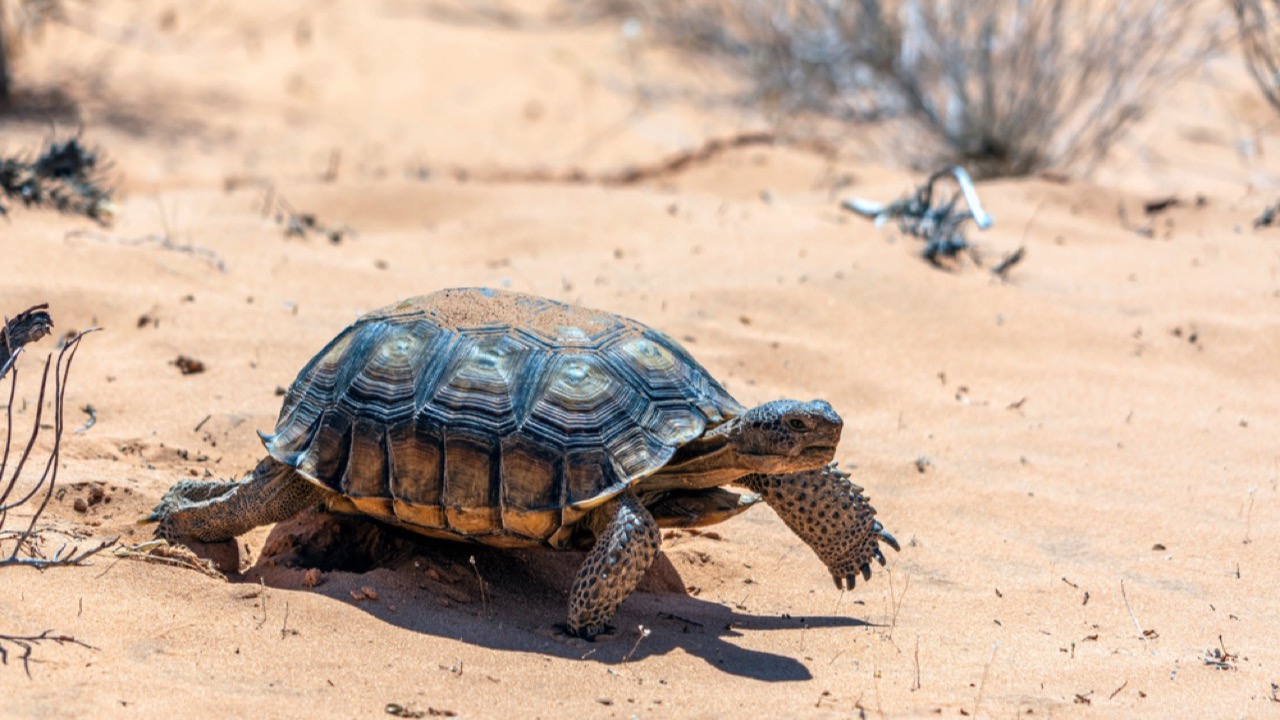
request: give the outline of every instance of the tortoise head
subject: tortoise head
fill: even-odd
[[[753,408],[744,413],[727,433],[730,442],[743,469],[756,473],[771,474],[799,472],[823,467],[833,459],[844,422],[828,402],[820,400],[805,402],[793,400],[776,400]]]

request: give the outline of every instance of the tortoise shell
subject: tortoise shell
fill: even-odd
[[[367,514],[430,535],[477,540],[496,545],[565,544],[578,517],[665,465],[678,448],[745,410],[673,339],[634,320],[519,293],[472,288],[443,290],[368,313],[342,332],[305,366],[287,392],[274,434],[261,436],[271,456],[338,495],[330,506]]]

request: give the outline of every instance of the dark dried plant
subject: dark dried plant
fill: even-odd
[[[630,3],[628,11],[666,40],[693,51],[725,59],[753,80],[749,100],[770,107],[781,117],[804,111],[853,121],[906,117],[919,121],[944,146],[943,157],[910,158],[920,162],[961,161],[981,175],[1020,175],[1047,169],[1086,170],[1100,159],[1169,82],[1199,65],[1219,44],[1221,23],[1196,0],[1131,0],[1112,3],[1087,3],[1070,0],[653,0]]]
[[[116,212],[110,178],[111,165],[96,148],[85,145],[77,136],[64,141],[52,140],[36,155],[0,156],[0,215],[7,215],[8,210],[3,201],[7,199],[19,202],[28,207],[43,207],[65,213],[83,215],[104,226],[110,224]]]
[[[1280,111],[1280,0],[1234,0],[1233,6],[1237,17],[1240,42],[1248,68],[1264,96],[1276,109]]]
[[[53,324],[43,304],[27,310],[7,322],[0,334],[0,380],[7,374],[10,380],[10,388],[4,412],[6,423],[0,460],[0,566],[26,566],[41,569],[55,566],[81,564],[89,557],[111,545],[113,541],[103,542],[87,549],[62,547],[47,557],[38,545],[39,521],[53,495],[57,480],[64,423],[65,394],[71,366],[84,333],[73,334],[63,343],[55,359],[52,353],[46,356],[36,399],[31,431],[25,443],[14,444],[13,411],[20,371],[15,363],[26,345],[39,339],[50,331]],[[52,427],[52,438],[46,442],[50,447],[43,463],[33,457],[43,430]],[[43,422],[51,369],[53,378],[52,410],[54,416],[51,427]],[[7,525],[14,512],[21,509],[32,511],[21,529],[9,529]]]

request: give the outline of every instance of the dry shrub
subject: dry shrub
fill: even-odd
[[[39,568],[79,564],[115,541],[108,541],[82,551],[79,547],[62,547],[51,555],[44,555],[37,541],[42,530],[37,524],[54,494],[60,462],[61,443],[65,424],[65,393],[72,363],[84,333],[75,333],[66,338],[55,358],[52,353],[46,356],[34,400],[34,417],[25,443],[14,432],[14,408],[19,376],[16,361],[26,346],[39,340],[51,331],[52,322],[45,305],[37,305],[6,321],[0,331],[0,379],[9,378],[8,402],[2,407],[5,424],[0,442],[0,567],[23,566]],[[30,513],[25,523],[19,521],[16,528],[7,527],[8,520],[19,511]],[[44,423],[46,399],[50,401],[53,416],[50,424]],[[45,430],[51,430],[51,437],[41,438]],[[42,459],[38,447],[44,451]],[[51,369],[53,383],[50,389]]]
[[[966,161],[981,175],[1020,175],[1046,169],[1086,169],[1099,160],[1167,83],[1197,66],[1217,45],[1220,23],[1195,0],[1133,0],[1110,3],[1076,0],[661,0],[633,4],[630,9],[661,37],[687,49],[729,60],[754,81],[750,98],[783,115],[806,111],[848,120],[906,117],[917,121],[945,145],[944,157],[912,158],[932,164],[943,161]]]
[[[1240,40],[1248,68],[1265,97],[1276,109],[1280,110],[1280,0],[1235,0],[1234,7],[1238,22]]]

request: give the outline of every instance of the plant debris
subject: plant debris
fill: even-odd
[[[1280,218],[1280,200],[1276,203],[1267,207],[1254,219],[1253,224],[1254,229],[1275,226]]]
[[[387,703],[384,709],[386,714],[401,718],[422,718],[427,716],[436,717],[454,717],[458,714],[453,710],[428,707],[425,711],[412,709],[412,707],[407,705],[402,705],[398,703]]]
[[[202,361],[183,355],[179,355],[171,364],[175,365],[183,375],[187,375],[203,373],[206,369],[205,365]]]
[[[10,374],[9,402],[5,405],[6,431],[3,453],[0,457],[0,540],[16,539],[7,556],[0,554],[0,566],[22,565],[41,569],[58,566],[83,564],[86,559],[115,543],[113,538],[82,551],[78,546],[62,546],[51,556],[45,556],[38,543],[42,529],[37,527],[41,517],[54,493],[60,461],[61,443],[65,422],[64,405],[66,388],[72,362],[84,335],[92,330],[72,334],[61,346],[55,363],[53,353],[46,356],[40,382],[31,433],[24,447],[12,448],[13,401],[20,373],[14,363],[24,346],[48,334],[53,325],[45,305],[36,305],[4,324],[0,346],[4,355],[0,370],[0,377]],[[34,462],[34,467],[42,469],[28,488],[23,488],[24,471],[42,430],[52,427],[53,437],[46,462]],[[5,530],[8,513],[31,502],[36,507],[24,531]],[[51,368],[54,382],[52,405],[54,416],[52,425],[42,424]],[[8,473],[10,457],[16,458],[16,463]],[[11,456],[11,449],[21,450]]]
[[[131,559],[170,565],[195,570],[209,577],[226,580],[225,575],[219,571],[211,560],[200,557],[187,547],[180,545],[172,545],[163,539],[156,539],[135,545],[124,545],[115,549],[112,554],[121,559]]]
[[[969,254],[975,264],[982,264],[965,236],[966,224],[972,221],[982,230],[990,228],[994,221],[983,208],[967,171],[959,166],[950,166],[933,174],[913,192],[887,205],[859,198],[849,198],[842,203],[842,207],[864,217],[872,218],[878,227],[894,219],[901,231],[927,241],[921,256],[936,267],[944,267],[942,260],[955,260],[962,252]],[[935,198],[935,185],[948,176],[953,177],[958,189],[947,199]],[[1001,275],[1021,258],[1021,253],[1015,253],[1016,259],[1007,259],[998,266]],[[964,210],[957,207],[960,199],[964,200]]]
[[[35,342],[51,332],[53,322],[47,310],[48,304],[40,304],[27,309],[5,323],[0,340],[0,378],[7,374],[10,368],[25,345]]]
[[[1202,659],[1205,665],[1221,670],[1237,670],[1238,655],[1227,651],[1221,635],[1218,635],[1219,646],[1211,649],[1207,651]]]
[[[316,214],[299,212],[281,195],[275,190],[274,186],[268,186],[262,215],[272,215],[276,223],[285,226],[285,237],[295,237],[305,240],[314,235],[321,235],[334,244],[338,244],[348,237],[356,233],[347,225],[335,226],[321,222]]]
[[[30,661],[35,645],[44,642],[52,642],[60,645],[71,644],[92,650],[99,650],[97,648],[66,634],[56,634],[51,630],[46,630],[37,635],[22,636],[10,635],[0,635],[0,664],[7,665],[10,651],[5,644],[17,646],[21,653],[18,657],[29,679],[31,678]]]
[[[51,141],[36,158],[10,157],[0,158],[0,193],[9,199],[21,202],[24,206],[49,208],[65,213],[83,215],[102,225],[109,225],[116,211],[112,198],[113,191],[103,184],[111,164],[104,162],[98,150],[85,146],[77,137],[64,141]],[[8,215],[8,208],[0,201],[0,215]]]

